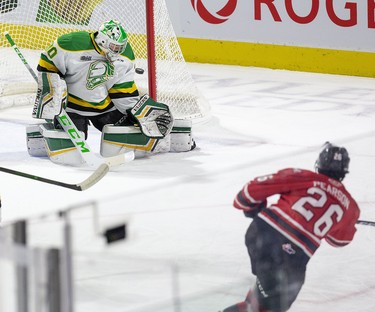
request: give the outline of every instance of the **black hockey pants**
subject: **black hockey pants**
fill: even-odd
[[[305,274],[306,268],[309,258],[300,248],[295,245],[279,232],[256,216],[248,228],[245,238],[245,242],[250,257],[252,273],[257,277],[253,295],[260,309],[272,312],[283,312],[287,311],[295,300],[305,281]]]

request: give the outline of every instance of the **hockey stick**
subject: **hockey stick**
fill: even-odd
[[[134,152],[132,151],[119,155],[106,158],[102,158],[95,155],[91,150],[88,144],[85,139],[81,137],[79,132],[75,125],[63,108],[58,116],[57,114],[57,119],[65,132],[68,134],[70,139],[80,154],[83,160],[87,165],[92,166],[99,166],[103,163],[105,163],[109,166],[117,166],[125,163],[134,160]],[[12,47],[29,71],[33,77],[36,82],[38,82],[38,78],[33,70],[29,65],[27,61],[17,46],[8,32],[4,32],[4,35]]]
[[[14,42],[9,33],[8,32],[4,32],[4,35],[13,48],[14,50],[18,55],[21,60],[35,80],[37,81],[38,79],[35,73],[30,66],[17,46]]]
[[[29,174],[24,172],[14,170],[2,167],[0,167],[0,171],[19,176],[35,180],[42,182],[51,184],[66,188],[72,189],[78,191],[83,191],[89,188],[95,184],[101,179],[102,179],[109,170],[109,166],[105,163],[99,166],[89,177],[80,183],[76,184],[70,184],[55,180],[53,180],[34,175]]]
[[[367,225],[371,226],[375,226],[375,222],[374,221],[358,220],[356,223],[356,224]]]

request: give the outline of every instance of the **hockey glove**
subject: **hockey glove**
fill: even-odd
[[[147,95],[141,96],[141,98],[131,110],[132,115],[136,118],[139,125],[143,134],[148,137],[153,138],[162,139],[170,133],[172,129],[174,120],[172,115],[169,109],[168,105],[161,103],[155,101]]]
[[[249,218],[253,218],[262,210],[267,208],[267,200],[264,200],[263,202],[256,204],[251,204],[250,206],[251,210],[245,211],[244,210],[244,215]]]

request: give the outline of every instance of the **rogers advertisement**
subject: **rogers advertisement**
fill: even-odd
[[[178,0],[166,0],[177,37],[260,43],[333,49],[358,51],[375,52],[375,0]]]

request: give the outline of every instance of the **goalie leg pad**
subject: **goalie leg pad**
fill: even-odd
[[[174,119],[174,125],[170,134],[170,152],[184,152],[189,151],[195,148],[195,143],[192,136],[192,120],[184,120]]]
[[[52,120],[55,116],[61,113],[62,108],[65,108],[67,100],[67,86],[64,80],[56,73],[42,72],[38,72],[38,88],[33,110],[32,115],[33,118],[44,119],[48,119]]]
[[[62,165],[77,166],[83,166],[84,162],[81,155],[71,140],[68,134],[62,130],[58,129],[54,129],[53,124],[41,124],[40,127],[45,143],[46,148],[48,156],[52,162]],[[84,133],[80,132],[81,136],[84,137]]]
[[[159,139],[151,138],[143,134],[141,130],[133,126],[121,126],[105,125],[102,132],[101,147],[100,153],[104,157],[109,157],[118,155],[130,151],[134,151],[135,155],[135,158],[139,158],[158,153],[170,152],[170,135],[163,139]]]
[[[32,125],[28,125],[26,128],[26,137],[27,149],[30,156],[35,157],[48,157],[48,155],[47,150],[45,145],[45,141],[42,134],[42,131],[39,124],[34,124]]]

